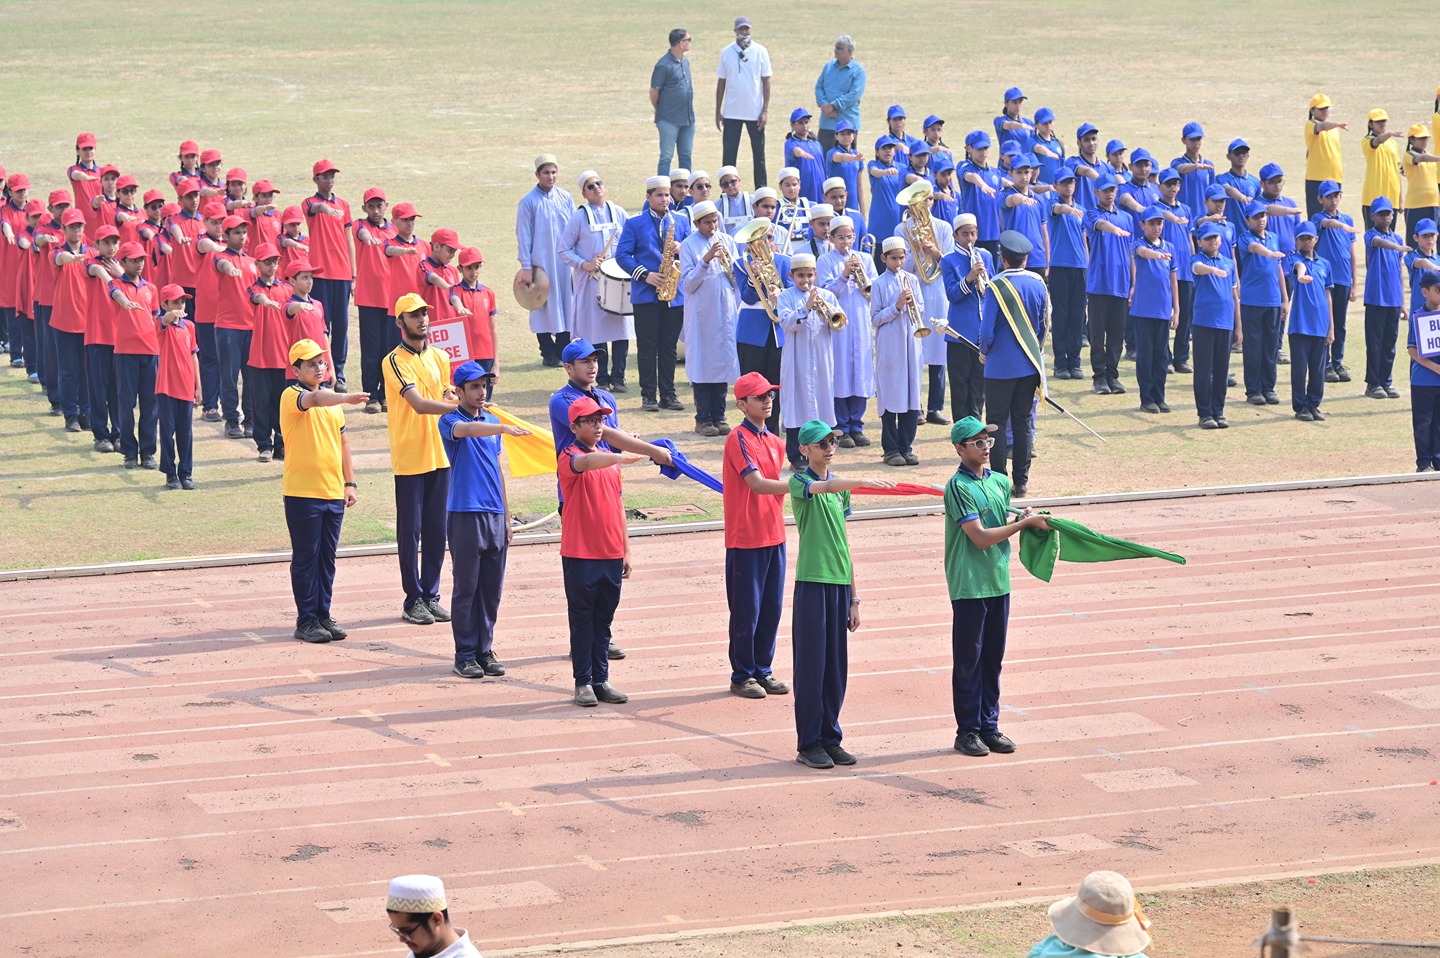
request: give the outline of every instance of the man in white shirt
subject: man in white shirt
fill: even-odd
[[[723,165],[730,166],[736,164],[742,127],[748,130],[754,167],[754,184],[757,188],[767,185],[767,172],[765,162],[765,130],[771,91],[771,64],[767,49],[751,39],[752,26],[749,17],[736,17],[734,24],[735,42],[722,50],[717,71],[716,110],[716,126],[723,134]]]
[[[390,929],[409,950],[409,958],[482,958],[464,929],[458,929],[451,925],[444,885],[438,877],[417,874],[397,877],[390,882],[386,904],[386,910]]]

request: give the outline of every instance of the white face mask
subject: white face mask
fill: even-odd
[[[742,50],[747,49],[750,45],[752,41],[752,37],[748,34],[737,34],[736,41],[737,46]]]

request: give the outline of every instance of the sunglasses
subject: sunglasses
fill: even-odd
[[[589,183],[585,186],[585,190],[598,190],[604,186],[604,182],[600,180],[596,180]]]
[[[995,443],[995,438],[987,436],[977,439],[968,440],[960,445],[968,444],[973,445],[977,448],[991,448]]]

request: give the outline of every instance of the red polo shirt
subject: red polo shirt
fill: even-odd
[[[37,237],[43,235],[51,238],[54,242],[48,242],[43,246],[32,246],[31,254],[34,256],[33,269],[36,302],[43,306],[53,306],[58,268],[54,261],[54,253],[63,242],[63,233],[48,212],[42,215],[35,233]]]
[[[390,258],[389,292],[386,304],[387,314],[393,315],[394,304],[405,293],[421,293],[419,265],[430,254],[430,243],[412,236],[408,241],[397,236],[392,236],[386,243],[386,249],[392,246],[400,248],[415,249],[414,253]]]
[[[251,330],[254,310],[249,294],[249,288],[258,278],[258,270],[253,259],[242,252],[236,252],[226,249],[216,252],[212,257],[212,268],[216,273],[216,292],[214,320],[217,329]],[[237,277],[219,271],[220,262],[228,262],[240,272]]]
[[[161,395],[187,402],[194,402],[196,395],[196,375],[194,355],[197,351],[194,325],[186,319],[178,323],[164,326],[158,331],[159,349],[159,360],[155,391],[157,396]]]
[[[749,486],[744,478],[747,473],[757,470],[763,478],[779,480],[784,456],[784,441],[764,427],[757,431],[746,419],[726,436],[722,472],[725,548],[755,549],[775,546],[786,541],[783,519],[783,496],[757,494]]]
[[[182,244],[172,236],[167,240],[172,247],[173,251],[170,257],[169,280],[191,291],[196,291],[201,256],[194,245],[205,235],[203,220],[199,215],[189,216],[182,212],[170,218],[167,225],[175,225],[191,242],[187,244]]]
[[[348,229],[352,221],[350,208],[347,202],[337,196],[323,197],[318,194],[305,199],[302,207],[310,234],[310,262],[324,271],[320,278],[347,281],[353,279],[354,269],[349,244]],[[320,211],[318,206],[323,203],[343,214],[337,217]]]
[[[451,289],[460,282],[459,270],[452,264],[443,266],[427,256],[419,264],[417,281],[422,296],[430,307],[429,311],[431,325],[457,316],[455,308],[450,302]],[[452,287],[445,288],[432,284],[429,280],[430,275],[437,275]]]
[[[286,317],[289,325],[288,340],[285,347],[287,356],[290,346],[304,339],[310,339],[325,348],[325,359],[330,365],[332,376],[334,368],[325,327],[325,315],[322,303],[310,297],[302,299],[292,292],[289,303],[309,303],[311,310],[300,310],[296,315]],[[296,380],[294,366],[287,363],[287,380]]]
[[[88,283],[90,287],[87,318],[85,332],[85,345],[108,345],[113,347],[116,342],[115,319],[115,305],[108,296],[109,284],[112,278],[107,271],[98,277],[88,274],[88,268],[93,265],[103,266],[104,262],[100,256],[94,254],[86,262]]]
[[[476,287],[470,287],[462,283],[450,290],[473,315],[465,318],[471,358],[492,360],[497,355],[491,329],[493,316],[496,312],[496,300],[494,292],[482,284]]]
[[[75,201],[74,208],[80,209],[86,218],[86,234],[91,234],[100,223],[99,214],[92,205],[95,197],[101,194],[102,186],[100,179],[74,180],[71,175],[78,170],[94,177],[98,171],[98,164],[87,166],[72,164],[67,171],[67,180]]]
[[[281,231],[281,215],[275,210],[259,213],[251,209],[244,213],[250,221],[250,227],[247,233],[245,249],[246,254],[253,257],[256,249],[261,245],[267,243],[278,246],[278,237]]]
[[[88,325],[90,290],[90,278],[86,271],[96,252],[93,247],[82,244],[79,250],[72,249],[63,243],[47,255],[56,268],[54,305],[51,318],[51,326],[60,331],[72,334],[84,334]],[[80,257],[63,265],[57,264],[56,259],[60,252],[79,253]]]
[[[292,343],[290,336],[291,321],[284,316],[284,309],[293,296],[293,289],[289,284],[277,279],[269,286],[260,279],[250,285],[248,290],[253,312],[253,332],[247,362],[250,367],[268,369],[283,369],[289,367],[288,351]],[[276,307],[267,306],[257,301],[261,296],[280,304]]]
[[[214,250],[199,255],[194,298],[194,319],[197,324],[214,325],[217,309],[217,301],[219,293],[219,275],[214,266],[214,259],[218,252]],[[206,234],[202,234],[202,238],[209,238]]]
[[[117,354],[158,355],[159,351],[157,314],[159,310],[158,287],[142,278],[133,283],[123,276],[108,283],[107,292],[115,318],[115,350]],[[113,295],[117,290],[142,307],[137,310],[127,309],[113,299]]]
[[[289,265],[295,260],[302,256],[308,260],[309,255],[292,246],[286,246],[277,238],[275,245],[280,252],[278,275],[282,276],[286,275]],[[284,236],[282,229],[282,237],[308,246],[308,237],[303,233],[294,237]],[[316,265],[312,259],[311,264]]]
[[[624,559],[626,544],[626,525],[622,494],[621,470],[618,465],[581,472],[574,468],[573,457],[593,451],[576,442],[563,448],[557,456],[557,475],[567,518],[562,523],[560,553],[562,557],[589,559]]]
[[[354,300],[357,307],[378,308],[388,312],[393,307],[394,299],[388,299],[392,258],[385,256],[386,243],[395,236],[395,232],[388,220],[376,225],[367,217],[356,221],[352,225],[356,258],[356,271],[354,291]],[[372,239],[380,240],[379,245],[372,245],[359,238],[360,229],[366,230]]]

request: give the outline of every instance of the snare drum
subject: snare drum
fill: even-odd
[[[622,269],[614,257],[604,261],[597,276],[597,304],[602,311],[614,315],[627,316],[634,315],[631,300],[631,277]]]

